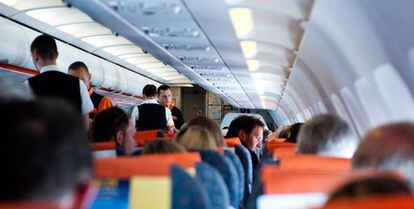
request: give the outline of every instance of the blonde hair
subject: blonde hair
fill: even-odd
[[[167,139],[158,139],[150,142],[145,145],[143,150],[142,154],[164,153],[182,153],[186,152],[185,148],[181,145],[173,141],[171,141]]]
[[[187,150],[195,149],[206,150],[216,150],[217,148],[216,142],[214,138],[211,133],[207,130],[201,127],[197,126],[188,126],[179,132],[176,136],[175,141],[180,144],[184,146]]]
[[[204,128],[210,132],[214,138],[215,141],[217,146],[220,147],[226,147],[226,144],[224,138],[216,121],[204,116],[199,116],[197,117],[192,119],[187,125],[190,126],[199,126]]]

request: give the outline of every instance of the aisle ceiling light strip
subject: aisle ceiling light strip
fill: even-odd
[[[147,53],[142,49],[123,37],[118,35],[114,35],[111,30],[93,21],[88,15],[77,9],[68,7],[59,0],[33,0],[29,1],[25,0],[0,0],[1,3],[11,7],[19,11],[18,14],[22,12],[28,16],[57,29],[96,48],[95,51],[102,50],[111,55],[141,69],[132,69],[133,71],[150,73],[149,68],[160,67],[165,67],[165,65],[151,55]],[[162,82],[169,83],[170,80],[181,80],[186,83],[193,83],[183,75],[182,75],[175,70],[177,76],[173,77],[155,75]]]

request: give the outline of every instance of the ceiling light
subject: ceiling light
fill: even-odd
[[[136,58],[138,57],[132,57],[134,58],[129,58],[123,59],[127,62],[132,64],[133,65],[140,64],[151,63],[155,63],[159,62],[158,60],[152,57],[142,57]]]
[[[106,47],[111,46],[132,44],[131,42],[124,38],[119,36],[111,35],[104,35],[102,36],[95,36],[83,38],[81,40],[89,44],[98,48]]]
[[[93,20],[87,15],[79,10],[74,8],[62,7],[60,8],[51,8],[41,9],[31,10],[25,13],[28,15],[40,21],[52,26],[55,26],[67,24],[82,23],[89,22],[93,22]]]
[[[245,58],[248,59],[255,57],[258,51],[257,43],[254,41],[243,41],[239,43],[241,44],[240,45]]]
[[[32,10],[38,8],[52,7],[65,6],[62,1],[54,0],[44,0],[38,1],[40,0],[35,1],[21,0],[0,0],[0,3],[7,4],[5,5],[11,6],[16,9],[21,11],[24,10]]]
[[[229,12],[236,34],[239,39],[246,38],[249,33],[253,31],[254,24],[253,21],[253,16],[251,10],[247,8],[230,8]]]
[[[161,68],[166,65],[162,64],[164,63],[158,62],[160,63],[156,63],[142,64],[136,64],[135,66],[139,67],[145,70],[145,69],[156,68]]]
[[[260,66],[260,61],[258,60],[247,60],[246,62],[249,70],[252,71],[256,71]]]
[[[111,30],[97,23],[93,22],[89,23],[83,23],[73,24],[58,26],[57,29],[58,29],[73,36],[77,38],[80,38],[88,36],[108,35],[112,34]]]
[[[18,2],[16,1],[20,1],[18,0],[0,0],[0,3],[10,6],[12,6]]]

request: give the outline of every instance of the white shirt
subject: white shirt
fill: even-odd
[[[79,80],[80,93],[81,97],[81,107],[82,115],[88,114],[90,112],[94,109],[94,107],[89,95],[87,88],[83,81]],[[47,65],[49,66],[44,66],[44,67],[40,69],[40,73],[42,73],[50,71],[58,71],[66,74],[67,73],[62,71],[56,66],[58,65]],[[27,79],[24,84],[30,87],[30,86]]]
[[[165,106],[166,112],[165,110],[167,124],[167,128],[175,127],[174,126],[174,122],[172,116],[171,110],[166,107]],[[139,113],[138,108],[135,107],[132,112],[131,118],[133,121],[137,121],[139,118]],[[159,104],[156,99],[147,99],[140,105],[145,104]]]

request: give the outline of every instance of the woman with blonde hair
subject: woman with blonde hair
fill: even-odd
[[[199,126],[204,128],[208,131],[210,132],[214,139],[217,147],[226,147],[226,144],[224,138],[216,121],[204,116],[199,116],[195,118],[194,118],[189,122],[188,122],[187,126]]]
[[[175,141],[180,144],[184,146],[187,150],[216,150],[217,146],[214,138],[210,132],[206,129],[199,126],[187,126],[184,128],[179,132],[177,134],[175,138]]]

